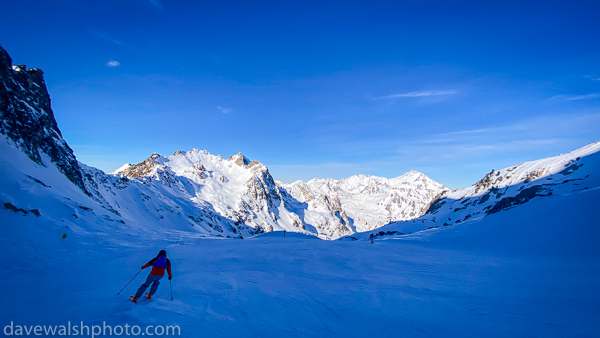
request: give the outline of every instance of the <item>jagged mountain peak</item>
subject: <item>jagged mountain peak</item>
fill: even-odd
[[[233,155],[228,158],[228,161],[232,161],[235,163],[240,166],[246,166],[250,164],[252,162],[240,152],[239,154]]]
[[[282,194],[265,166],[257,162],[248,161],[247,165],[240,166],[233,160],[225,160],[219,155],[214,155],[204,150],[193,149],[189,151],[178,151],[170,156],[164,156],[154,153],[145,160],[133,165],[127,163],[108,177],[103,176],[101,172],[90,169],[90,177],[95,178],[92,184],[97,192],[98,199],[103,201],[106,208],[119,211],[126,202],[117,200],[113,202],[119,195],[118,191],[140,189],[144,191],[141,195],[145,207],[156,208],[156,211],[150,211],[150,215],[156,214],[159,221],[176,218],[181,225],[198,226],[203,231],[223,236],[234,237],[251,235],[276,230],[285,230],[308,233],[300,217],[287,209],[282,201]],[[183,224],[179,217],[184,217]]]

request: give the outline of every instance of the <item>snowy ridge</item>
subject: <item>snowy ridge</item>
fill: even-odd
[[[480,196],[492,189],[500,189],[524,183],[528,183],[554,175],[561,173],[567,175],[577,170],[583,165],[579,163],[581,158],[596,153],[600,150],[600,142],[595,142],[568,153],[557,156],[539,160],[527,162],[499,170],[493,170],[478,182],[472,186],[454,191],[447,195],[446,198],[458,199],[468,197]]]
[[[416,231],[434,229],[469,222],[475,222],[491,215],[520,206],[534,199],[568,195],[583,191],[588,191],[600,188],[600,142],[595,142],[568,153],[553,157],[524,163],[499,170],[493,170],[475,184],[465,188],[446,193],[432,204],[425,215],[413,221],[395,223],[373,232],[376,236],[395,235],[405,235]],[[371,233],[362,235],[367,236]]]
[[[448,194],[434,203],[428,212],[427,218],[434,220],[436,216],[448,215],[445,223],[459,223],[471,217],[480,217],[522,204],[537,196],[548,196],[558,193],[565,193],[596,186],[596,184],[591,180],[590,175],[597,175],[599,170],[595,165],[595,159],[600,149],[600,142],[596,142],[566,154],[540,160],[527,162],[496,171],[494,169],[478,182],[472,186],[454,191]]]

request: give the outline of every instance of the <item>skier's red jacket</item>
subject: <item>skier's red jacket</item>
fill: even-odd
[[[171,268],[171,264],[169,259],[166,259],[167,268],[153,266],[151,271],[150,274],[153,275],[157,275],[164,276],[165,272],[166,269],[169,277],[170,278],[172,278]],[[148,267],[152,265],[151,264],[155,262],[157,258],[154,258],[146,264],[141,268],[144,269]]]

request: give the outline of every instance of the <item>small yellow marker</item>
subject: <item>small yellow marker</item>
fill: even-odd
[[[62,238],[61,243],[62,244],[58,247],[61,248],[63,243],[67,236],[67,233],[64,233],[61,238]]]

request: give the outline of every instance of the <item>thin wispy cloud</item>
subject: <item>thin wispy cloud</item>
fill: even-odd
[[[578,130],[581,132],[593,130],[597,130],[596,126],[600,120],[600,113],[591,113],[589,114],[575,114],[552,116],[542,116],[519,120],[513,123],[499,126],[454,131],[450,132],[431,135],[432,139],[437,139],[441,138],[459,140],[484,140],[496,137],[507,137],[511,140],[529,138],[533,135],[543,138],[553,134],[557,138],[567,137],[569,130]]]
[[[459,92],[456,90],[428,90],[426,91],[413,91],[405,93],[394,94],[385,96],[378,97],[375,99],[387,99],[408,98],[429,97],[434,96],[438,96],[453,95]]]
[[[497,133],[503,133],[501,134],[526,131],[537,123],[540,123],[541,119],[534,119],[533,122],[519,122],[512,124],[492,127],[464,130],[442,133],[433,136],[438,137],[469,137],[471,136],[476,137],[482,135],[487,135]]]
[[[120,62],[113,60],[109,61],[106,65],[106,66],[111,68],[118,67],[121,65]]]
[[[103,40],[110,42],[114,44],[121,45],[122,47],[123,43],[122,42],[116,39],[111,37],[104,33],[95,29],[90,29],[91,32],[97,37]]]
[[[590,99],[598,98],[600,97],[600,93],[594,93],[585,95],[580,95],[568,97],[565,99],[571,101],[576,101]]]
[[[600,98],[600,93],[590,93],[592,94],[578,95],[557,95],[550,98],[550,100],[572,101],[578,101],[591,99]]]
[[[504,127],[498,127],[494,128],[487,128],[475,129],[459,131],[444,133],[439,134],[436,136],[452,136],[459,135],[476,134],[480,134],[492,132],[497,131],[502,128],[506,128]]]
[[[229,114],[232,110],[232,108],[227,108],[220,106],[217,107],[217,109],[221,112],[219,113],[225,114]]]

